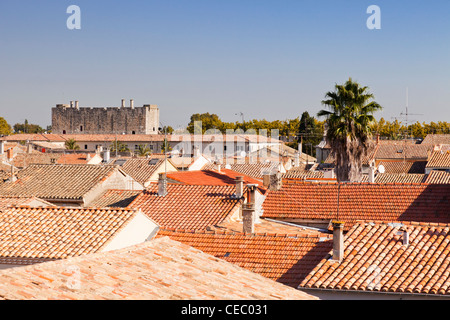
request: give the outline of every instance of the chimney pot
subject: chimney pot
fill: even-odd
[[[336,261],[340,262],[343,260],[344,254],[344,240],[343,231],[344,223],[339,221],[334,221],[332,222],[333,230],[333,255],[332,259]]]

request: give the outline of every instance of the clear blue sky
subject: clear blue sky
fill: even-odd
[[[119,106],[121,99],[135,99],[135,105],[156,104],[160,106],[162,122],[173,127],[187,125],[192,113],[217,113],[223,121],[240,121],[236,113],[243,112],[245,119],[283,120],[300,116],[304,110],[314,116],[322,107],[320,103],[327,91],[333,90],[335,84],[344,82],[350,77],[368,87],[385,110],[375,115],[390,120],[405,111],[407,86],[409,91],[409,112],[423,115],[409,117],[419,121],[450,121],[450,108],[448,96],[450,92],[450,0],[419,1],[343,0],[323,1],[211,0],[133,0],[129,1],[79,0],[0,0],[0,114],[11,124],[26,120],[45,126],[51,124],[51,106],[79,99],[81,106]],[[381,30],[370,30],[366,27],[367,7],[373,3],[381,8]],[[67,7],[73,4],[81,7],[81,30],[70,30],[66,28]]]

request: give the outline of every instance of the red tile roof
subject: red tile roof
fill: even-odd
[[[263,217],[277,219],[308,219],[325,220],[338,219],[346,222],[345,228],[349,228],[358,220],[365,219],[385,221],[417,221],[450,223],[450,185],[438,184],[385,184],[363,183],[335,184],[284,181],[282,189],[278,191],[270,191],[267,196],[263,205],[264,212]],[[338,188],[340,189],[339,204],[339,218],[337,214],[337,202]]]
[[[446,151],[438,150],[440,151],[434,151],[431,156],[426,165],[427,168],[450,168],[450,150]]]
[[[422,144],[430,144],[434,145],[443,144],[450,144],[450,134],[428,134],[422,142]]]
[[[188,246],[165,237],[122,249],[97,253],[29,266],[0,270],[0,298],[7,300],[27,300],[31,299],[44,300],[48,299],[67,300],[197,300],[315,300],[318,298],[271,280]]]
[[[133,202],[129,205],[129,208],[139,208],[147,215],[159,225],[166,228],[176,228],[198,230],[202,230],[209,226],[215,225],[221,222],[238,209],[243,200],[234,198],[235,190],[235,186],[221,185],[210,186],[208,185],[191,185],[175,184],[167,183],[167,190],[168,192],[166,196],[158,196],[158,188],[157,184],[150,185],[148,189],[137,196]]]
[[[193,232],[178,230],[160,230],[157,237],[168,236],[173,240],[181,242],[214,256],[232,263],[268,278],[296,288],[311,270],[319,263],[332,247],[332,242],[329,235],[318,233],[314,235],[308,233],[302,236],[295,234],[288,235],[266,234],[247,234],[228,232]]]
[[[446,172],[442,171],[432,170],[427,176],[426,181],[424,182],[431,184],[450,184],[450,172]]]
[[[394,161],[385,160],[378,163],[378,167],[383,164],[384,169],[384,173],[389,174],[398,174],[402,173],[417,174],[424,174],[427,161],[404,161],[400,160]]]
[[[417,294],[450,295],[450,224],[405,223],[404,225],[358,221],[346,235],[344,243],[345,249],[342,263],[330,259],[331,253],[323,259],[319,265],[311,272],[301,284],[299,288],[318,288],[336,290],[358,290],[370,292],[408,293]],[[403,238],[404,231],[409,234],[409,243],[404,245]]]
[[[25,264],[29,261],[39,260],[60,259],[96,252],[103,248],[114,236],[120,230],[137,214],[137,210],[125,209],[66,208],[59,207],[32,208],[25,206],[7,209],[0,214],[0,263]]]
[[[251,177],[243,175],[244,174],[231,170],[222,168],[220,172],[213,170],[185,171],[167,173],[167,178],[176,181],[186,184],[193,185],[222,185],[220,186],[229,185],[236,186],[236,177],[241,176],[243,177],[244,184],[255,184],[259,185],[261,191],[265,191],[262,182]]]

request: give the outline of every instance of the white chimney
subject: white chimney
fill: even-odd
[[[236,196],[237,198],[241,198],[243,195],[243,178],[242,176],[238,176],[237,178],[236,176]]]
[[[158,183],[158,196],[162,196],[162,197],[166,196],[168,192],[167,191],[167,182],[166,175],[165,173],[161,173],[159,174]]]
[[[0,155],[3,155],[4,153],[4,142],[2,139],[0,142]]]
[[[133,109],[134,109],[134,101],[132,98],[130,101],[130,108]]]
[[[296,152],[295,156],[294,165],[295,167],[299,167],[300,165],[300,152]]]
[[[108,149],[104,151],[103,154],[103,162],[109,163],[110,159],[110,149],[109,151]]]
[[[344,256],[344,238],[343,231],[344,223],[339,221],[334,221],[332,222],[333,230],[333,255],[332,260],[334,260],[340,262],[343,260]]]
[[[369,178],[368,176],[369,183],[374,183],[375,181],[375,168],[374,166],[370,166],[369,169]]]

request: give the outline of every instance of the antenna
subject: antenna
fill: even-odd
[[[408,112],[409,96],[408,86],[406,89],[406,112],[401,112],[400,114],[401,116],[405,116],[405,120],[406,130],[405,139],[409,136],[408,133],[408,116],[411,115],[416,115],[420,116],[424,114],[412,114]]]

